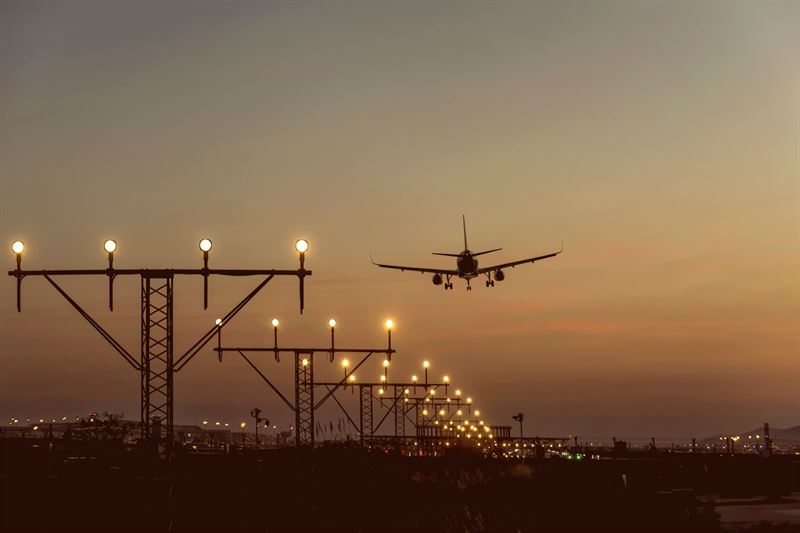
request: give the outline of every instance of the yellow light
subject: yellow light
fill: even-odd
[[[218,327],[219,326],[222,324],[222,320],[221,318],[217,318],[215,321],[215,323]]]
[[[335,319],[330,319],[328,323],[331,328],[333,328],[335,327],[337,323]]]
[[[458,398],[461,394],[461,390],[459,389],[458,388],[455,392],[455,393]]]
[[[379,389],[379,394],[382,395],[384,394],[384,389],[382,388]]]
[[[302,254],[304,254],[308,249],[309,248],[309,244],[307,240],[303,239],[300,239],[296,241],[295,246],[296,251]]]
[[[356,379],[354,374],[351,374],[348,378],[348,379],[351,383],[355,382],[355,378]]]
[[[470,404],[472,403],[472,399],[468,397],[466,401],[469,405]]]
[[[117,245],[116,241],[109,239],[104,242],[104,248],[106,252],[111,253],[112,253],[117,249]]]
[[[212,241],[209,239],[205,238],[199,241],[199,247],[201,251],[205,252],[209,252],[212,248]]]
[[[445,414],[445,409],[444,411],[443,409],[439,411],[440,416],[444,416]]]
[[[476,416],[480,416],[480,411],[478,410],[476,410],[475,413]]]
[[[385,322],[385,326],[387,330],[391,330],[393,328],[394,324],[393,320],[391,319],[387,319]]]
[[[431,396],[435,395],[435,389],[430,389],[429,393]]]
[[[381,375],[380,379],[383,383],[384,382],[386,381],[386,377],[385,375]]]
[[[405,389],[404,392],[404,394],[408,395],[410,393],[409,389]]]
[[[273,318],[271,321],[272,326],[275,328],[276,328],[279,326],[280,322],[277,318]]]
[[[423,415],[427,416],[428,414],[428,413],[427,409],[424,409],[422,413]]]
[[[462,415],[462,411],[460,410],[461,409],[457,410],[457,415],[460,416]]]
[[[309,360],[305,358],[303,359],[302,360],[302,366],[308,366],[309,364]]]
[[[245,428],[246,424],[245,422],[241,422],[240,426],[241,428]]]
[[[425,360],[424,362],[423,360],[423,366],[424,368],[428,368],[430,365],[429,361]]]
[[[412,382],[416,382],[417,381],[417,377],[416,375],[412,375],[411,380],[412,378]]]
[[[12,243],[12,248],[11,246],[13,253],[14,253],[18,255],[23,253],[24,249],[25,246],[23,242],[18,240]]]
[[[388,360],[384,360],[383,362],[383,366],[386,367],[388,367],[390,363],[389,362]]]
[[[345,368],[347,368],[349,365],[350,364],[348,359],[343,359],[341,365]]]
[[[443,378],[444,383],[449,383],[450,379],[449,376],[445,375]]]

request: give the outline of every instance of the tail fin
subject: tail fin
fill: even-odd
[[[462,213],[463,236],[464,234],[464,247],[466,251],[468,248],[467,239],[466,226],[465,221],[465,217]]]

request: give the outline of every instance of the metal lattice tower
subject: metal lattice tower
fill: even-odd
[[[142,299],[141,314],[141,414],[142,434],[159,455],[169,458],[172,452],[173,434],[173,282],[172,276],[160,277],[143,275],[141,279],[141,295]]]
[[[368,439],[372,438],[373,428],[373,405],[372,398],[373,394],[371,385],[359,385],[360,405],[360,441],[363,446],[365,438]]]
[[[394,437],[402,437],[405,433],[404,422],[405,418],[403,400],[403,388],[395,385],[394,388],[394,402],[393,406],[394,426]]]
[[[313,448],[314,442],[314,413],[313,352],[303,352],[297,351],[295,355],[295,430],[297,446],[309,446]]]

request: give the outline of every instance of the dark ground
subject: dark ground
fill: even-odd
[[[330,447],[303,454],[291,449],[234,455],[180,454],[168,470],[154,466],[147,474],[136,454],[112,443],[85,443],[66,449],[57,444],[51,453],[46,440],[2,439],[0,447],[0,531],[257,531],[341,531],[354,532],[389,531],[493,532],[608,531],[635,532],[722,531],[709,494],[739,498],[764,497],[777,501],[800,487],[800,458],[780,455],[767,460],[753,455],[732,456],[678,453],[622,459],[570,461],[560,459],[498,460],[454,452],[444,457],[410,457],[356,448]],[[761,525],[747,531],[798,532],[796,526]]]

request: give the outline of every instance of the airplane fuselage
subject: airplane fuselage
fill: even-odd
[[[478,260],[472,256],[470,250],[464,250],[457,257],[457,263],[458,277],[464,279],[471,279],[478,276]]]

